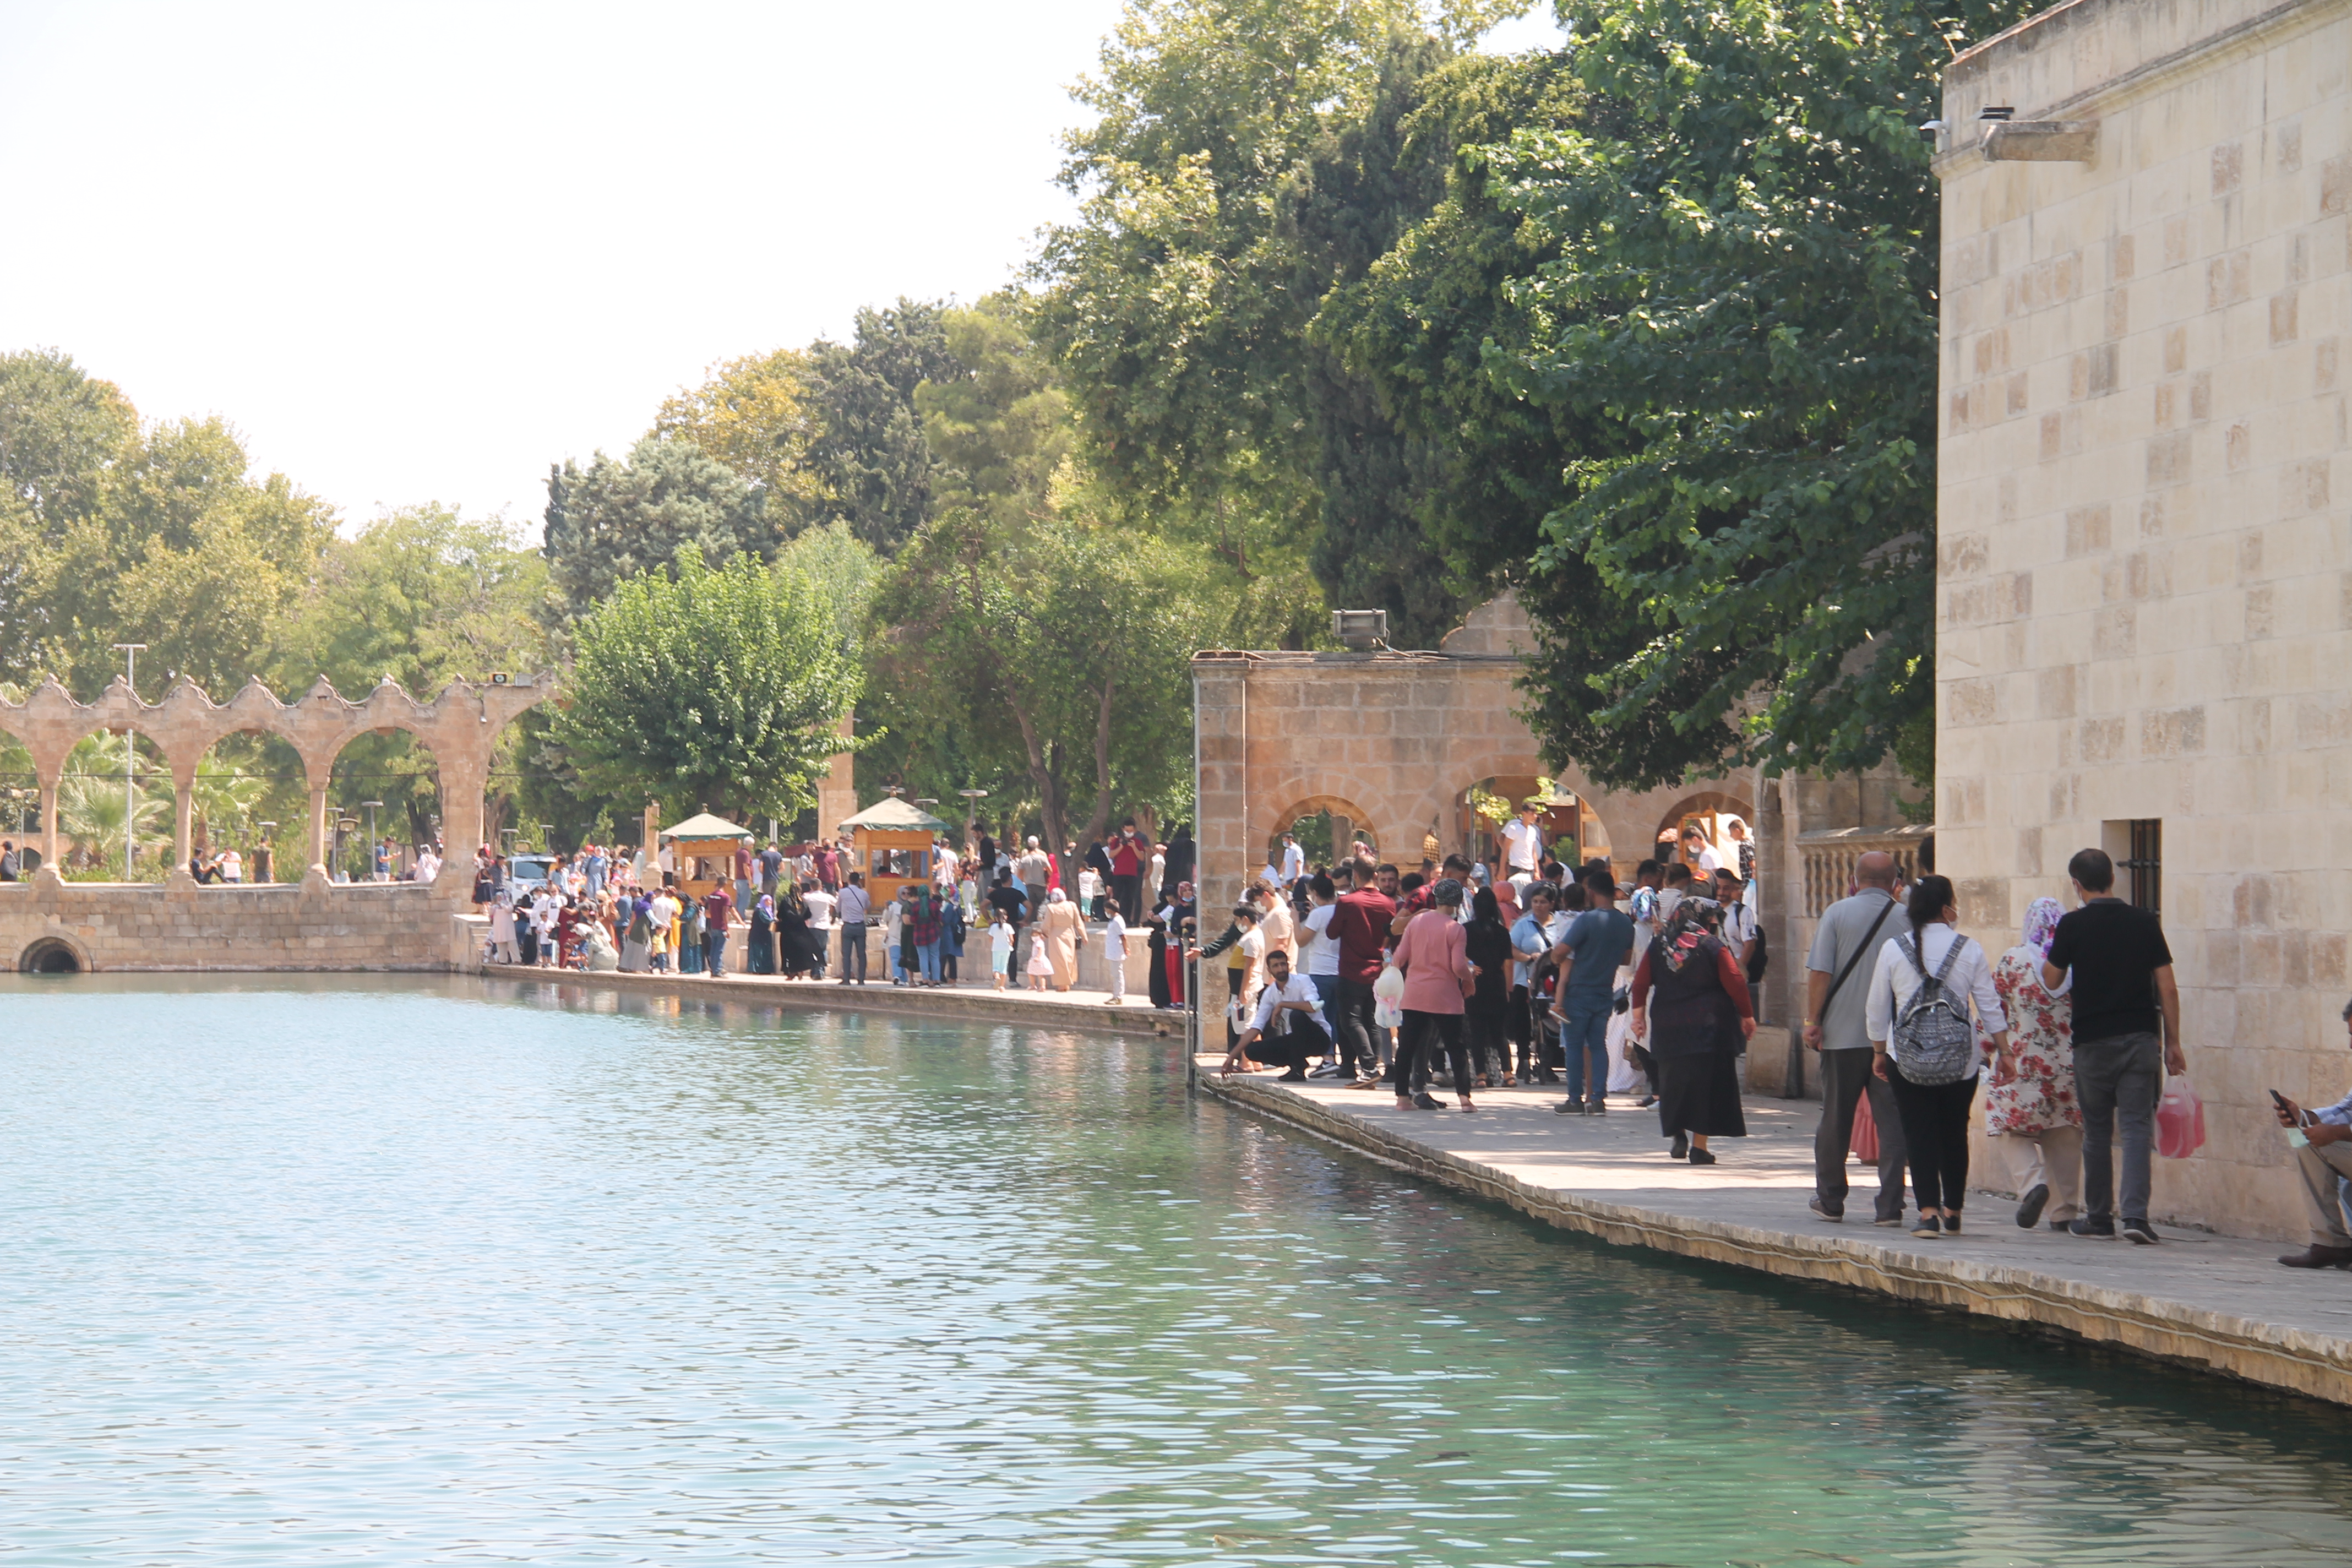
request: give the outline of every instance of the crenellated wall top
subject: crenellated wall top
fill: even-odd
[[[507,682],[453,681],[428,701],[420,701],[388,678],[357,702],[344,698],[322,677],[292,702],[284,702],[257,680],[251,680],[226,703],[215,703],[200,687],[182,678],[156,703],[144,702],[120,676],[92,703],[80,703],[52,677],[17,704],[0,700],[0,729],[28,748],[44,788],[53,784],[74,745],[91,734],[133,730],[149,737],[165,757],[177,782],[186,784],[209,749],[226,735],[248,731],[279,736],[295,749],[314,785],[324,784],[341,749],[360,734],[390,730],[407,731],[431,750],[437,766],[446,773],[476,778],[487,775],[495,742],[509,721],[555,693],[553,676],[544,673]]]

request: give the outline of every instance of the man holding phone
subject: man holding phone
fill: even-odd
[[[2281,1265],[2301,1268],[2352,1268],[2352,1239],[2339,1196],[2338,1178],[2352,1178],[2352,1092],[2327,1107],[2308,1111],[2274,1089],[2271,1092],[2281,1125],[2289,1129],[2295,1167],[2310,1225],[2311,1244],[2305,1253],[2280,1257]],[[2352,1036],[2352,1003],[2343,1012],[2348,1036]]]

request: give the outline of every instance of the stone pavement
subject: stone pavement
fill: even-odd
[[[2292,1247],[2163,1226],[2155,1247],[2018,1229],[2011,1199],[1974,1193],[1962,1237],[1929,1242],[1869,1223],[1875,1175],[1857,1166],[1843,1223],[1827,1224],[1809,1213],[1815,1104],[1749,1098],[1747,1139],[1711,1141],[1721,1163],[1702,1168],[1667,1160],[1655,1116],[1620,1103],[1602,1118],[1555,1116],[1559,1089],[1496,1089],[1475,1095],[1480,1112],[1397,1110],[1391,1090],[1354,1090],[1320,1081],[1277,1085],[1273,1072],[1217,1078],[1220,1055],[1194,1058],[1202,1089],[1375,1156],[1420,1175],[1498,1200],[1555,1225],[1601,1237],[2052,1327],[2099,1342],[2344,1404],[2352,1404],[2352,1272],[2285,1270],[2273,1260]]]
[[[986,982],[960,983],[933,988],[893,986],[886,977],[862,985],[731,973],[717,979],[706,974],[626,973],[488,964],[478,966],[483,975],[645,993],[778,1004],[814,1011],[847,1008],[921,1016],[946,1016],[1063,1029],[1085,1029],[1120,1034],[1174,1037],[1183,1033],[1183,1015],[1154,1009],[1144,997],[1109,1005],[1107,992],[1076,990],[1066,993],[993,990]]]

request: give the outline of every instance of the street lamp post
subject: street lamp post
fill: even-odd
[[[368,811],[368,851],[370,858],[371,879],[375,879],[373,873],[378,843],[376,811],[384,804],[380,800],[368,800],[361,803]],[[388,880],[388,868],[386,875]]]
[[[126,726],[125,793],[125,882],[133,880],[134,835],[134,790],[133,765],[135,757],[134,727]],[[133,643],[111,645],[113,649],[126,653],[126,685],[135,704],[137,700],[135,686],[135,652],[146,650],[148,645]]]

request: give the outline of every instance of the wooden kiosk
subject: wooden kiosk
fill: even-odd
[[[863,870],[869,899],[877,910],[908,885],[926,883],[931,875],[934,842],[948,826],[941,820],[898,798],[888,797],[839,824],[840,829],[853,833],[853,855],[847,869]]]
[[[698,900],[723,882],[732,890],[734,853],[740,843],[756,837],[752,831],[706,813],[694,816],[659,832],[659,838],[670,844],[677,863],[677,889],[684,898]]]

